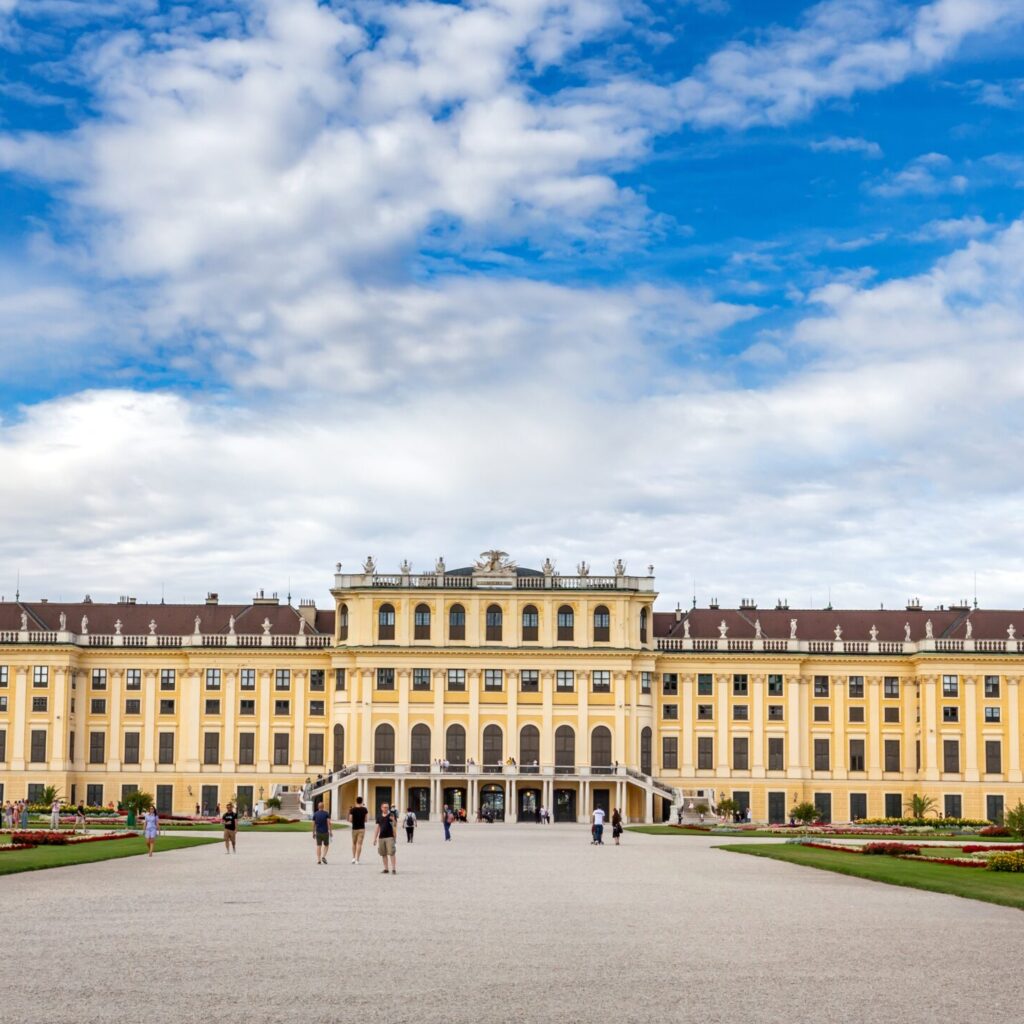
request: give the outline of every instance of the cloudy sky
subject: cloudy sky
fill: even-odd
[[[0,592],[27,596],[199,600],[208,589],[243,600],[260,587],[327,602],[334,563],[429,566],[440,553],[454,566],[495,545],[529,566],[549,556],[567,573],[584,557],[603,572],[621,555],[634,572],[654,563],[664,608],[696,597],[852,607],[958,600],[977,589],[982,606],[1024,604],[1024,6],[1017,0],[477,0],[463,3],[315,0],[0,0]]]

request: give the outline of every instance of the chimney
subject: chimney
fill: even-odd
[[[219,601],[219,597],[218,593],[214,592],[208,592],[206,596],[206,605],[211,606],[216,606]]]
[[[305,620],[308,627],[315,628],[316,609],[315,602],[311,599],[300,599],[298,611],[301,617]]]

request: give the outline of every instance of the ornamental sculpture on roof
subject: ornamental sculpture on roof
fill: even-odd
[[[728,628],[726,621],[722,619],[718,628],[720,635],[721,640],[727,638]]]
[[[797,639],[797,625],[798,623],[796,618],[790,618],[790,639],[794,640]]]
[[[445,575],[446,569],[445,560],[443,556],[439,556],[436,561],[435,566],[435,573],[438,575]]]
[[[115,635],[120,636],[122,631],[123,623],[119,618],[114,624],[115,630]]]
[[[552,576],[555,572],[554,564],[548,556],[542,566],[542,571],[545,576]]]
[[[156,630],[157,626],[155,619],[151,619],[148,625],[149,635],[155,635]]]
[[[908,621],[905,625],[905,642],[911,642],[911,627]]]
[[[412,570],[411,564],[408,559],[404,559],[400,565],[400,573],[403,575],[410,575]]]
[[[577,566],[577,574],[581,577],[585,577],[589,576],[590,570],[589,564],[585,561],[581,561]]]
[[[925,633],[926,639],[933,639],[933,624],[931,619],[927,619],[925,626]]]
[[[626,565],[621,557],[615,561],[613,568],[615,577],[620,577],[624,576],[626,572]]]
[[[762,628],[759,619],[756,619],[754,624],[755,628],[755,639],[759,640],[763,638],[762,632]]]
[[[265,636],[270,634],[271,627],[271,623],[269,618],[265,618],[262,624],[263,634]]]
[[[479,560],[475,563],[474,572],[498,575],[515,575],[516,565],[509,557],[507,552],[494,549],[482,552]]]
[[[61,611],[59,618],[59,628],[61,632],[66,631],[67,622],[67,618],[65,613]]]
[[[28,631],[28,618],[27,613],[23,611],[21,614],[20,619],[21,623],[20,628],[22,632]]]
[[[836,641],[840,641],[842,637],[842,626],[837,624],[834,629],[834,635]]]
[[[966,622],[966,627],[965,638],[969,640],[972,639],[973,627],[969,617]]]
[[[877,641],[878,634],[879,632],[876,626],[873,624],[869,631],[870,640],[873,642]]]
[[[362,567],[364,574],[371,575],[376,574],[376,565],[372,555],[367,557]]]

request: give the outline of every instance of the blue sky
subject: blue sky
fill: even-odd
[[[1024,254],[1024,8],[1010,0],[759,2],[752,0],[487,0],[465,4],[254,0],[178,5],[149,0],[0,0],[0,592],[20,573],[29,596],[132,593],[193,598],[210,588],[239,598],[260,587],[322,598],[333,562],[463,561],[485,547],[502,546],[523,562],[656,564],[665,602],[710,597],[855,605],[961,599],[977,582],[982,603],[1020,604],[1020,484]]]

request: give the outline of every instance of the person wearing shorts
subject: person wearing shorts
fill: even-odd
[[[223,830],[223,838],[226,854],[237,853],[236,844],[237,820],[237,815],[234,810],[233,804],[228,802],[225,813],[222,816]]]
[[[368,815],[368,808],[364,805],[362,796],[357,796],[355,805],[351,807],[348,816],[348,821],[351,826],[352,856],[352,863],[358,865],[360,861],[365,834],[365,826]]]
[[[313,816],[313,830],[316,847],[317,864],[327,864],[327,854],[333,829],[329,813],[324,809],[322,804],[318,804]]]
[[[396,859],[395,826],[387,801],[380,804],[380,812],[377,817],[374,839],[384,866],[382,873],[389,874],[388,864],[390,858],[390,874],[397,874]]]

